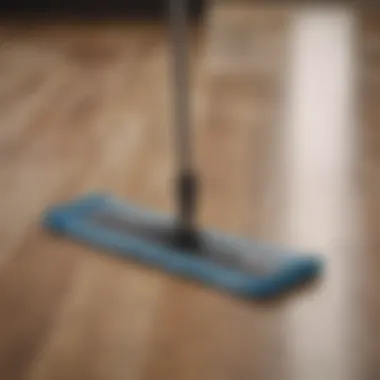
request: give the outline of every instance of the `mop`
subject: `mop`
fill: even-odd
[[[289,250],[212,230],[202,229],[195,223],[198,189],[198,177],[192,162],[191,136],[189,104],[187,20],[187,0],[170,0],[170,15],[174,65],[176,142],[178,150],[178,175],[175,183],[178,209],[175,216],[152,211],[138,205],[129,203],[107,194],[87,194],[74,200],[54,205],[47,210],[43,217],[43,225],[50,232],[88,245],[98,251],[115,255],[160,269],[170,274],[243,297],[258,299],[276,297],[318,277],[323,268],[323,261],[318,255],[293,252]]]

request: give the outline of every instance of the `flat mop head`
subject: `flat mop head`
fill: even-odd
[[[179,247],[173,238],[176,224],[174,218],[149,211],[134,205],[128,204],[106,195],[90,195],[66,204],[60,205],[48,210],[44,218],[44,226],[51,231],[90,245],[103,251],[108,251],[117,255],[159,268],[167,272],[214,287],[222,289],[243,297],[258,298],[274,297],[314,278],[321,272],[322,262],[317,256],[297,254],[283,249],[227,235],[214,231],[200,231],[198,247],[188,249]]]

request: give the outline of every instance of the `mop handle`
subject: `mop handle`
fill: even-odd
[[[188,17],[188,0],[169,0],[170,4],[170,28],[171,32],[174,85],[174,118],[176,138],[175,140],[177,152],[178,168],[177,188],[178,216],[178,242],[185,246],[193,245],[196,239],[195,227],[194,218],[195,220],[197,197],[197,179],[193,169],[192,155],[190,111],[189,68],[188,29],[187,21]]]
[[[192,165],[191,133],[189,83],[189,69],[188,34],[187,18],[188,10],[187,0],[169,0],[170,4],[170,23],[172,46],[173,74],[174,76],[174,118],[176,137],[176,145],[178,156],[178,162],[180,170],[190,170]]]

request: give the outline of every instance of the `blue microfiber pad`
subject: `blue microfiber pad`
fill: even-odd
[[[256,298],[274,297],[314,278],[322,272],[323,263],[317,255],[298,254],[276,247],[232,236],[209,230],[201,231],[200,246],[193,250],[181,248],[172,243],[170,237],[175,225],[174,218],[150,211],[135,205],[129,204],[106,195],[95,195],[83,196],[74,201],[56,206],[47,211],[44,217],[44,226],[50,231],[90,245],[103,251],[108,251],[114,254],[162,269],[167,272],[245,297]]]

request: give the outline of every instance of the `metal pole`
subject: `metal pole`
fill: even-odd
[[[169,0],[170,4],[170,24],[172,44],[173,73],[174,81],[174,118],[176,138],[175,140],[177,152],[178,168],[177,188],[178,226],[175,238],[177,244],[187,248],[193,248],[197,246],[198,242],[198,238],[194,221],[196,212],[197,194],[197,180],[193,166],[191,137],[192,136],[190,104],[189,71],[188,26],[187,24],[188,18],[187,0]]]
[[[176,145],[179,169],[182,170],[190,170],[192,166],[191,127],[191,122],[189,80],[189,68],[188,27],[187,23],[188,7],[187,0],[169,0],[170,4],[170,25],[172,45],[173,74],[174,78],[174,118],[176,138]]]

